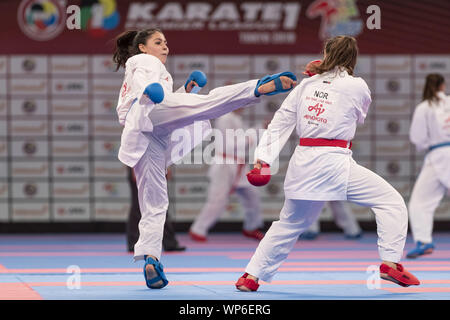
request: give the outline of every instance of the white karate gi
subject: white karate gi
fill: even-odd
[[[163,230],[168,204],[166,169],[169,165],[181,158],[187,153],[209,133],[210,125],[208,119],[212,119],[260,100],[253,94],[258,80],[251,80],[246,82],[214,89],[207,95],[180,93],[173,93],[173,80],[163,64],[156,57],[146,54],[138,54],[128,59],[126,63],[125,78],[120,93],[117,109],[120,123],[124,125],[118,157],[121,162],[128,166],[133,167],[136,178],[141,215],[139,226],[140,237],[134,248],[134,260],[141,260],[146,255],[152,255],[159,259],[161,254]],[[185,141],[181,142],[189,148],[178,148],[180,141],[171,141],[171,134],[175,129],[184,128],[190,132],[194,132],[194,121],[201,121],[202,134],[192,136]],[[143,92],[146,86],[155,82],[160,83],[164,90],[164,100],[159,104],[154,104]],[[181,153],[175,156],[171,153],[174,148],[181,149]],[[178,92],[185,90],[181,88]]]
[[[413,188],[409,203],[410,224],[413,237],[415,242],[432,243],[433,220],[434,212],[450,186],[450,146],[445,146],[431,150],[426,154],[422,168]],[[439,102],[434,102],[430,105],[429,101],[424,101],[417,106],[414,112],[410,129],[410,141],[415,144],[418,150],[426,150],[432,146],[447,142],[450,142],[450,97],[446,96],[443,92],[438,92]]]
[[[353,236],[359,234],[361,230],[357,220],[354,215],[351,211],[351,209],[347,203],[342,201],[331,201],[327,203],[331,211],[334,220],[337,226],[342,229],[345,235]],[[308,229],[307,231],[311,232],[320,233],[320,224],[318,218]]]
[[[234,142],[227,138],[227,130],[245,130],[244,124],[241,117],[235,113],[229,113],[215,120],[215,128],[219,130],[224,138],[222,152],[216,149],[216,162],[210,166],[208,174],[210,180],[207,201],[192,225],[190,230],[196,234],[206,236],[209,230],[216,222],[225,211],[229,199],[232,192],[236,193],[245,211],[243,229],[250,231],[257,229],[263,226],[263,221],[260,209],[260,199],[259,194],[255,187],[248,182],[246,176],[248,169],[245,163],[245,157],[247,144],[245,136],[241,135],[236,137]]]
[[[315,147],[297,146],[291,158],[284,181],[285,202],[280,214],[280,219],[274,222],[261,242],[246,268],[246,272],[265,281],[270,281],[278,268],[286,258],[300,235],[304,231],[316,220],[326,201],[347,200],[372,209],[375,214],[377,224],[379,253],[382,260],[398,262],[402,255],[406,237],[408,220],[407,209],[402,197],[394,188],[378,175],[359,165],[352,159],[352,150],[339,147]],[[351,76],[347,72],[335,70],[305,79],[290,93],[274,116],[255,152],[255,158],[272,164],[294,129],[300,138],[323,138],[327,139],[352,140],[355,134],[357,123],[363,123],[371,101],[370,91],[363,79]]]

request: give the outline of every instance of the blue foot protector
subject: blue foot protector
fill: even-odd
[[[314,240],[318,237],[319,233],[318,232],[310,231],[305,231],[305,232],[301,234],[299,238],[303,240]]]
[[[356,240],[362,238],[363,234],[364,233],[360,232],[356,234],[345,234],[345,239],[352,240]]]
[[[160,289],[164,287],[168,284],[168,281],[164,273],[162,263],[150,257],[146,257],[146,261],[143,269],[147,287],[151,289]],[[147,275],[146,269],[147,265],[153,265],[154,269],[157,274],[157,276],[148,280]],[[153,284],[159,282],[157,281],[162,281],[162,284],[158,286],[152,286]]]
[[[265,94],[266,95],[273,95],[284,92],[290,91],[292,88],[287,89],[283,89],[283,87],[280,78],[281,76],[285,76],[290,78],[295,81],[297,81],[297,77],[291,72],[283,72],[277,74],[271,75],[267,75],[260,79],[257,83],[257,85],[254,92],[256,97],[258,97],[261,95],[258,91],[258,88],[262,85],[271,81],[274,80],[276,88],[276,90],[272,92]]]
[[[150,100],[156,104],[162,102],[164,98],[164,91],[162,85],[156,82],[147,86],[144,90],[144,94],[146,94],[149,98]]]
[[[409,252],[408,252],[406,257],[409,258],[413,259],[426,254],[431,254],[433,251],[435,247],[433,243],[430,243],[426,244],[419,241],[418,240],[416,247],[417,248],[415,248]]]

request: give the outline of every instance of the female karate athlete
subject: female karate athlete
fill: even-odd
[[[269,95],[288,91],[296,85],[296,76],[289,72],[264,77],[260,79],[218,88],[206,95],[188,94],[195,85],[203,86],[206,82],[206,77],[200,72],[193,72],[184,85],[174,94],[172,76],[167,72],[165,65],[169,51],[164,34],[158,29],[137,31],[126,31],[117,37],[113,60],[118,68],[125,67],[125,75],[118,101],[117,110],[119,121],[124,126],[118,157],[121,162],[134,169],[138,191],[139,203],[142,215],[139,224],[139,238],[134,248],[134,261],[145,259],[144,275],[148,288],[161,288],[167,285],[168,281],[163,271],[163,267],[159,260],[161,253],[163,230],[168,204],[166,169],[170,164],[181,158],[187,153],[210,132],[210,124],[208,120],[258,101],[258,97],[265,94]],[[187,133],[194,133],[187,141],[171,141],[171,133],[178,128],[185,128]],[[199,121],[203,130],[203,136],[196,136],[194,132],[195,121]],[[183,146],[181,154],[172,154],[174,150],[178,150],[181,142]]]
[[[423,166],[413,188],[409,204],[410,227],[416,247],[407,254],[407,258],[415,258],[422,255],[432,253],[434,249],[432,238],[433,220],[434,212],[450,186],[450,97],[445,95],[445,82],[443,76],[439,74],[429,74],[426,78],[423,94],[423,101],[415,108],[410,129],[410,139],[419,151],[428,150],[424,160]]]
[[[363,123],[368,111],[371,100],[370,90],[364,80],[353,75],[358,53],[357,43],[353,37],[337,36],[325,42],[323,62],[311,70],[317,75],[305,79],[288,95],[263,135],[255,152],[255,167],[247,176],[251,183],[254,175],[270,174],[270,165],[275,160],[294,128],[301,139],[290,160],[284,183],[285,202],[280,214],[280,219],[274,222],[261,241],[245,270],[245,274],[235,284],[239,291],[255,291],[259,288],[258,279],[270,282],[279,267],[287,257],[301,233],[309,227],[317,218],[325,201],[347,200],[371,208],[375,214],[378,236],[378,250],[381,258],[380,277],[403,286],[419,285],[418,279],[404,269],[399,262],[402,256],[407,232],[408,220],[407,209],[402,197],[390,184],[373,172],[359,165],[353,160],[350,148],[356,129],[357,123]]]

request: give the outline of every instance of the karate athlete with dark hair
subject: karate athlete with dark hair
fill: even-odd
[[[429,74],[426,78],[423,94],[423,101],[415,108],[410,129],[410,139],[419,151],[427,150],[422,168],[413,188],[409,203],[410,228],[416,247],[407,254],[408,259],[432,253],[435,247],[432,238],[434,212],[450,187],[450,97],[445,95],[445,81],[443,76],[439,74]]]
[[[273,222],[247,266],[244,274],[235,284],[237,289],[243,291],[255,291],[259,288],[258,279],[270,282],[279,267],[287,257],[301,233],[307,229],[317,218],[325,202],[347,200],[372,209],[375,215],[378,237],[378,251],[382,261],[380,267],[380,277],[403,286],[418,285],[420,281],[399,263],[402,257],[406,238],[408,223],[408,215],[406,206],[402,197],[393,187],[378,175],[356,163],[352,158],[351,141],[354,137],[357,123],[363,123],[371,102],[371,93],[363,78],[353,76],[358,54],[357,42],[353,37],[338,36],[326,41],[324,48],[324,56],[320,65],[311,67],[314,76],[305,79],[292,91],[284,101],[263,135],[255,152],[255,168],[247,175],[250,182],[260,175],[270,175],[270,165],[278,156],[295,127],[300,139],[288,166],[284,184],[285,202],[278,221]]]
[[[118,68],[125,67],[125,74],[118,101],[117,110],[119,121],[124,127],[118,157],[121,162],[134,169],[138,191],[139,204],[142,214],[139,224],[139,239],[134,247],[134,260],[145,260],[144,275],[148,287],[154,289],[164,288],[168,283],[160,259],[162,247],[163,228],[169,203],[167,190],[166,169],[170,164],[179,160],[207,135],[211,128],[208,120],[219,117],[224,114],[259,101],[261,95],[270,95],[291,90],[296,84],[296,78],[294,74],[286,72],[246,82],[214,89],[208,95],[189,94],[194,88],[206,84],[206,77],[200,72],[193,72],[184,86],[174,93],[172,77],[166,69],[165,65],[169,52],[165,35],[158,29],[136,31],[125,31],[116,38],[116,47],[113,58]],[[193,132],[198,121],[203,131],[203,136],[190,135],[191,139],[183,142],[182,154],[172,155],[174,149],[178,150],[180,142],[171,140],[171,135],[175,129],[185,128],[186,132]]]

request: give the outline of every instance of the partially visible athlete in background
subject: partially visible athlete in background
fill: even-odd
[[[429,74],[426,78],[423,94],[423,100],[415,109],[412,119],[410,130],[410,139],[419,151],[427,151],[422,168],[413,188],[409,203],[410,228],[416,247],[407,254],[407,258],[415,258],[422,255],[432,253],[435,247],[433,243],[432,236],[434,213],[450,186],[450,97],[445,95],[445,80],[441,74]]]

